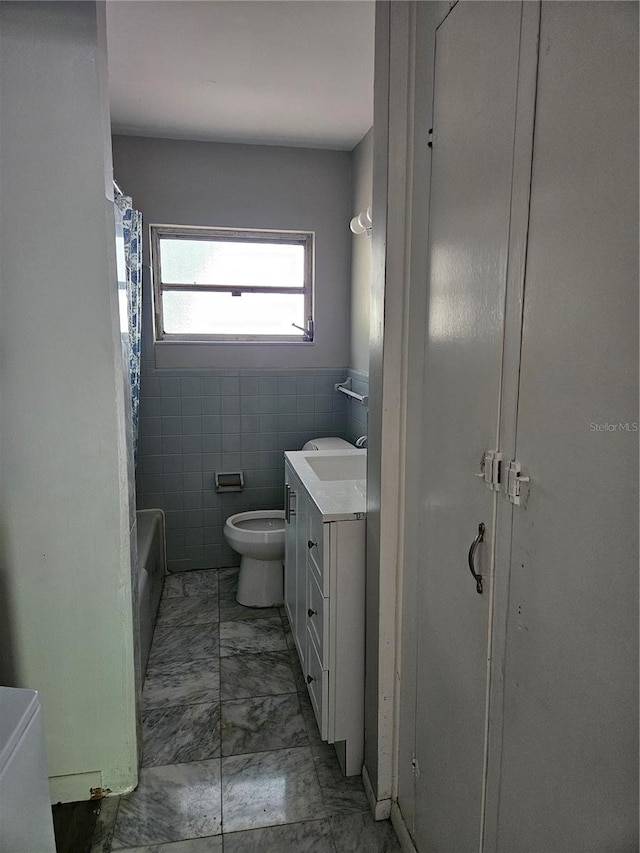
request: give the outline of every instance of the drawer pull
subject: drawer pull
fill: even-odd
[[[317,610],[314,610],[310,608],[308,610],[308,617],[310,618],[317,614]]]
[[[291,500],[292,496],[295,497],[296,492],[291,489],[289,484],[285,483],[284,488],[284,507],[285,521],[287,524],[290,523],[292,515],[293,516],[297,514],[291,507]]]
[[[317,547],[318,542],[313,542],[312,540],[308,540],[308,548],[311,549],[314,547]]]
[[[309,675],[308,674],[306,678],[307,684],[311,684],[312,682],[316,680],[315,678]]]

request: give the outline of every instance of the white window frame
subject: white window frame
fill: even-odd
[[[150,229],[155,327],[155,341],[242,343],[270,342],[275,343],[314,343],[313,289],[314,251],[314,233],[303,231],[286,231],[165,225],[151,224]],[[304,282],[301,288],[284,287],[238,286],[215,284],[192,285],[163,282],[162,277],[159,242],[162,239],[245,241],[249,243],[283,243],[304,246]],[[299,294],[304,296],[304,312],[306,327],[289,335],[237,335],[170,333],[164,331],[162,295],[164,291],[184,291],[201,292],[258,293]]]

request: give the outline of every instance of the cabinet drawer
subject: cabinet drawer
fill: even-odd
[[[329,599],[324,598],[314,572],[308,570],[307,575],[307,628],[313,639],[318,651],[321,664],[324,669],[328,668],[328,635],[329,613]]]
[[[328,729],[328,670],[322,668],[320,660],[312,635],[307,631],[307,647],[305,679],[322,740],[327,740],[329,736]]]
[[[329,525],[322,522],[322,517],[319,513],[310,510],[308,516],[308,529],[309,533],[308,546],[308,561],[317,574],[320,588],[324,596],[329,595],[329,538],[328,531]]]

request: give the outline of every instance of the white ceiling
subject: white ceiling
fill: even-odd
[[[352,150],[373,123],[374,0],[159,0],[109,0],[107,7],[110,100],[114,133],[134,135]]]

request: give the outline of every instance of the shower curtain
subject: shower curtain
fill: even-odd
[[[122,214],[126,271],[126,281],[129,334],[129,369],[131,389],[131,399],[134,461],[137,461],[137,449],[140,391],[140,365],[141,343],[142,299],[142,214],[133,208],[132,199],[121,192],[115,184],[115,202]]]

